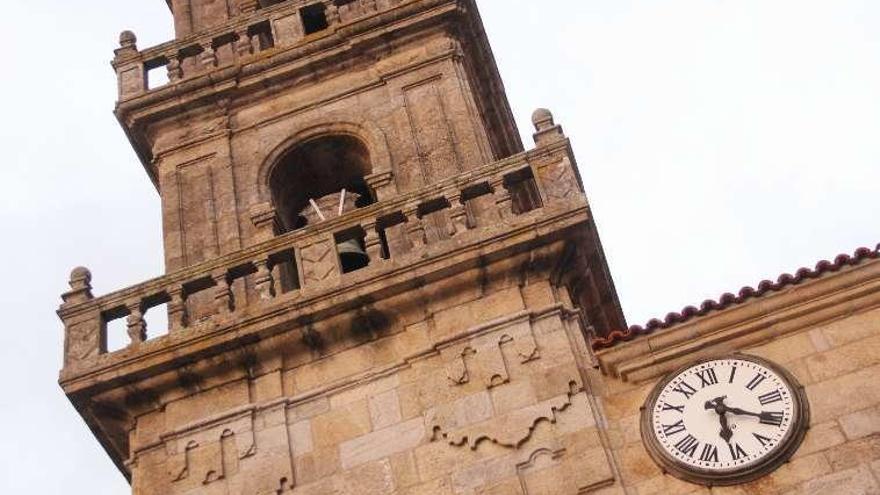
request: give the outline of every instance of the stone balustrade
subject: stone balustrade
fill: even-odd
[[[271,235],[257,245],[97,298],[92,295],[88,269],[78,268],[72,272],[69,289],[58,312],[65,326],[65,368],[82,368],[107,351],[108,322],[122,319],[126,322],[129,344],[126,352],[136,352],[150,337],[144,316],[151,310],[167,304],[170,338],[195,328],[203,330],[229,323],[242,312],[259,312],[264,305],[343,288],[352,280],[348,277],[369,276],[411,265],[412,257],[425,258],[482,242],[512,230],[520,220],[530,222],[587,206],[568,143],[560,134],[555,142],[443,181],[426,188],[367,206],[307,227],[278,236]],[[338,243],[356,238],[370,259],[367,267],[345,274],[337,252]],[[258,225],[272,225],[264,220]]]
[[[143,50],[138,50],[136,36],[130,30],[120,34],[120,47],[115,50],[113,66],[117,73],[119,100],[125,101],[163,86],[208,73],[213,70],[245,63],[263,53],[276,48],[287,48],[332,32],[340,26],[393,7],[405,0],[290,0],[262,9],[248,9],[232,23]],[[319,21],[311,26],[302,11],[315,8],[318,12]],[[150,74],[165,67],[167,82],[150,81]]]

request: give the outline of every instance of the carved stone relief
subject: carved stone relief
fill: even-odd
[[[172,493],[191,493],[195,490],[207,490],[216,483],[222,492],[246,495],[275,495],[288,492],[294,485],[294,477],[290,462],[286,425],[283,408],[258,412],[247,411],[164,435],[166,451],[168,455],[167,468]],[[259,430],[256,425],[268,423],[276,424],[272,428]]]
[[[338,275],[335,249],[331,242],[327,241],[321,241],[306,247],[301,250],[302,265],[304,285],[316,284],[333,278]]]
[[[235,474],[227,471],[232,466],[238,467],[238,461],[254,455],[256,451],[253,428],[253,416],[249,413],[234,421],[187,433],[166,443],[166,447],[171,450],[169,458],[169,473],[173,482],[180,482],[190,480],[206,485]]]
[[[450,356],[447,361],[447,375],[452,385],[462,385],[474,379],[482,380],[489,389],[509,382],[510,376],[508,360],[518,364],[524,364],[540,358],[538,347],[530,324],[526,322],[508,329],[501,335],[496,333],[475,338],[470,342],[453,347],[443,353]]]
[[[485,444],[510,450],[508,461],[519,482],[519,493],[529,495],[584,494],[612,484],[615,476],[598,432],[596,414],[573,362],[541,362],[545,357],[558,356],[550,347],[566,341],[564,323],[551,317],[542,319],[539,323],[524,321],[496,331],[477,336],[443,351],[449,386],[464,392],[475,391],[455,401],[430,409],[426,414],[426,425],[431,441],[448,443],[449,448],[461,448],[476,452]],[[540,395],[545,399],[511,410],[499,409],[491,394],[509,392],[515,394],[521,384],[530,380],[535,387],[543,387]],[[490,483],[475,493],[509,493]],[[547,373],[565,373],[565,378],[544,379]]]
[[[571,164],[569,158],[566,157],[558,163],[546,166],[540,169],[541,182],[545,193],[550,201],[560,201],[579,197],[580,191],[576,180],[571,171]]]
[[[95,325],[90,322],[73,325],[67,330],[68,346],[66,356],[67,366],[77,362],[90,360],[97,357],[99,353],[100,329]]]

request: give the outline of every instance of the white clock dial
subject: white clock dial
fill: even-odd
[[[708,481],[714,476],[721,480],[727,475],[750,472],[779,457],[796,439],[805,408],[800,391],[788,375],[765,361],[745,356],[732,357],[701,361],[670,376],[652,393],[643,415],[643,433],[649,435],[656,454],[680,471]]]

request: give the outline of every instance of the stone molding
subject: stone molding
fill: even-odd
[[[218,413],[178,427],[160,434],[160,441],[141,445],[135,445],[133,449],[134,453],[131,462],[136,462],[137,454],[162,446],[165,442],[187,436],[193,433],[215,427],[230,419],[248,416],[252,417],[279,407],[294,408],[313,401],[342,393],[387,378],[420,361],[441,356],[442,350],[468,341],[476,337],[494,332],[521,323],[533,323],[549,318],[557,317],[563,320],[579,314],[559,303],[555,303],[539,309],[523,310],[511,315],[485,322],[438,341],[429,347],[416,351],[395,363],[366,372],[354,375],[293,396],[279,398],[255,404],[249,404]],[[572,381],[579,381],[578,377],[572,377]]]
[[[855,312],[864,312],[880,306],[880,260],[872,260],[764,297],[759,301],[714,313],[595,353],[602,372],[625,381],[638,382],[650,380],[674,369],[687,361],[728,352],[757,345],[775,338],[851,315]]]

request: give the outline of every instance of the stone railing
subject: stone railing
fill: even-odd
[[[108,322],[125,319],[130,348],[137,348],[148,339],[145,314],[152,309],[167,305],[169,333],[174,334],[230,321],[238,313],[283,298],[295,298],[345,287],[348,278],[358,272],[345,273],[338,252],[339,243],[355,239],[369,258],[368,270],[405,268],[413,256],[424,257],[431,253],[442,253],[502,233],[522,215],[539,216],[550,209],[587,206],[566,140],[560,139],[556,143],[468,172],[426,188],[368,206],[296,231],[273,237],[251,247],[97,298],[92,296],[89,270],[79,267],[71,273],[70,290],[65,293],[58,313],[65,326],[65,367],[87,366],[89,361],[107,352]]]
[[[136,36],[130,30],[120,34],[120,46],[115,52],[113,67],[117,71],[119,100],[124,101],[170,83],[174,83],[218,69],[244,63],[273,48],[283,48],[295,45],[312,35],[331,32],[340,25],[349,23],[404,2],[404,0],[355,0],[344,2],[336,0],[290,0],[264,9],[257,9],[256,1],[242,14],[224,25],[140,51],[138,50]],[[301,12],[305,9],[317,7],[319,19],[317,25],[310,25]],[[150,75],[163,68],[168,76],[151,80]]]

